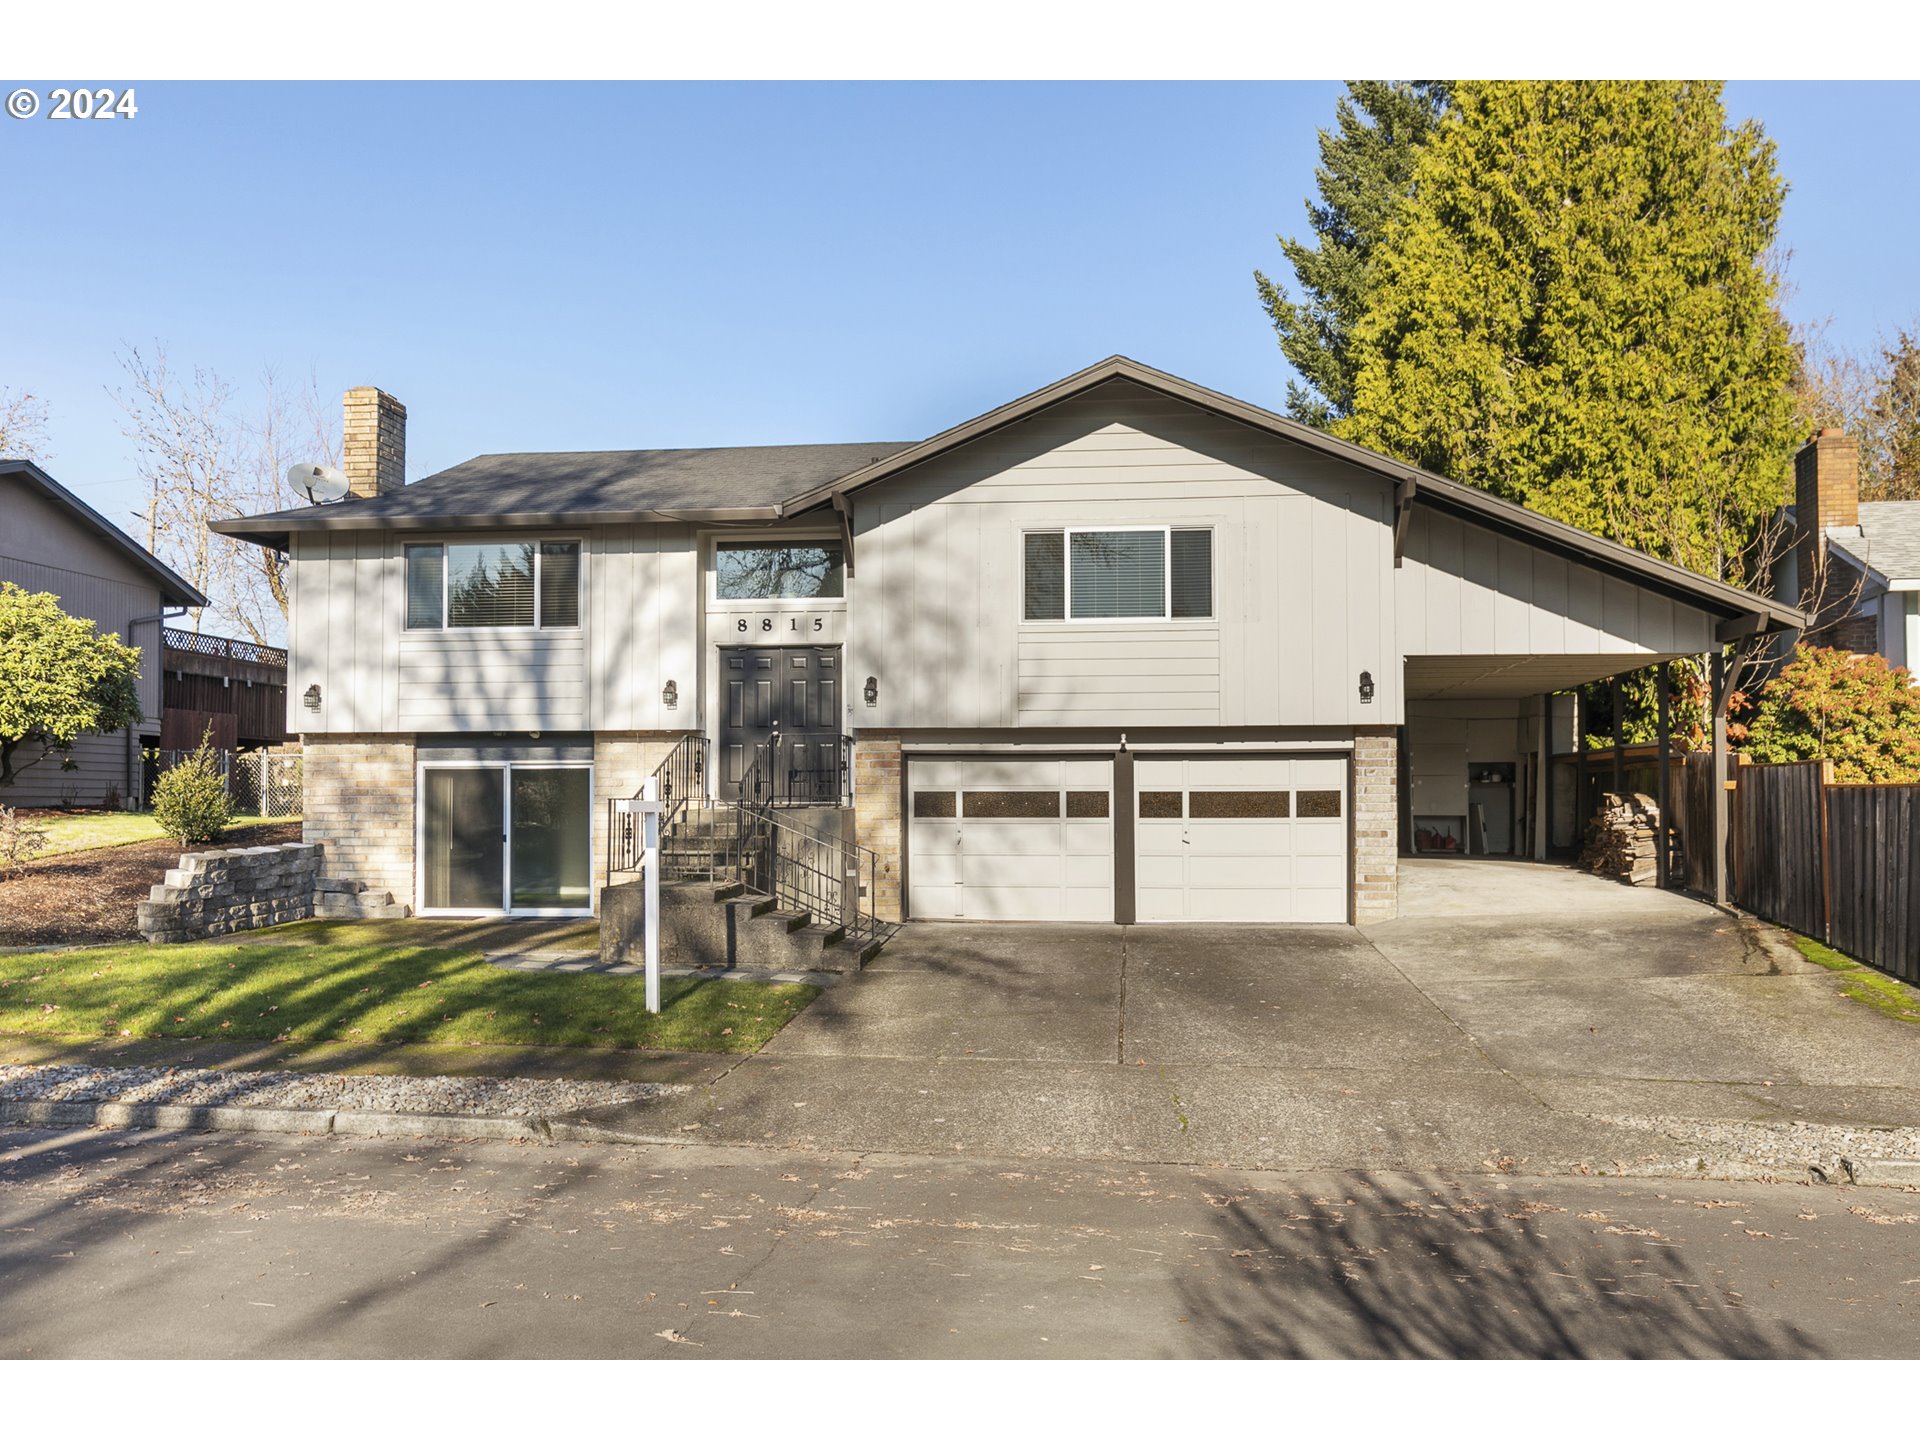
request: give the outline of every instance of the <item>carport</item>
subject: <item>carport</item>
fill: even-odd
[[[1583,817],[1579,802],[1584,729],[1576,688],[1670,661],[1703,657],[1712,691],[1717,900],[1727,897],[1725,865],[1728,680],[1724,646],[1764,634],[1797,631],[1805,622],[1799,610],[1639,554],[1464,487],[1420,482],[1402,512],[1396,582],[1406,715],[1400,743],[1399,828],[1401,854],[1546,859],[1578,847]],[[1671,850],[1670,705],[1663,687],[1658,712],[1659,885],[1667,885]],[[1614,753],[1615,788],[1620,788],[1620,758]]]

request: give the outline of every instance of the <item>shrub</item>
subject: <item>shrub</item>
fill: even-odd
[[[1883,657],[1803,645],[1796,648],[1792,662],[1763,688],[1756,711],[1747,728],[1747,751],[1757,763],[1832,760],[1836,779],[1843,783],[1920,783],[1920,691],[1914,690],[1908,670],[1889,666]]]
[[[8,879],[17,874],[34,855],[47,844],[46,830],[25,820],[16,808],[0,806],[0,880]]]
[[[151,805],[156,819],[165,832],[184,843],[202,843],[219,838],[230,824],[232,811],[210,731],[191,755],[162,774],[155,784]]]

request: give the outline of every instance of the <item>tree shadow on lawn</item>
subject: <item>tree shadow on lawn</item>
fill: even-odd
[[[340,926],[282,935],[282,943],[220,943],[0,957],[0,1030],[24,1037],[235,1042],[535,1046],[750,1052],[758,1048],[815,997],[811,987],[720,983],[699,976],[665,981],[662,1015],[649,1015],[638,979],[586,974],[516,972],[490,964],[474,945],[429,946]]]

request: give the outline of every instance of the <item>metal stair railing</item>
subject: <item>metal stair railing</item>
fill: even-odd
[[[668,856],[670,841],[682,827],[680,823],[705,795],[706,742],[704,736],[683,736],[649,776],[659,784],[658,794],[663,806],[660,818],[663,879],[672,869]],[[638,873],[642,862],[641,817],[612,798],[608,800],[608,835],[607,884],[615,873]],[[638,800],[645,794],[645,786],[631,798]]]
[[[830,836],[785,816],[767,796],[771,791],[758,772],[764,760],[778,765],[778,741],[756,757],[743,777],[736,803],[735,851],[739,881],[745,888],[774,899],[776,909],[804,912],[861,947],[890,938],[899,927],[878,918],[870,908],[877,881],[878,858],[875,852],[838,836]]]

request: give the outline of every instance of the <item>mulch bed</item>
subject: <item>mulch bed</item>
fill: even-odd
[[[185,852],[300,841],[301,825],[297,823],[249,827],[216,844],[184,847],[169,839],[75,852],[36,860],[13,880],[0,882],[0,945],[104,943],[139,939],[135,908]]]

